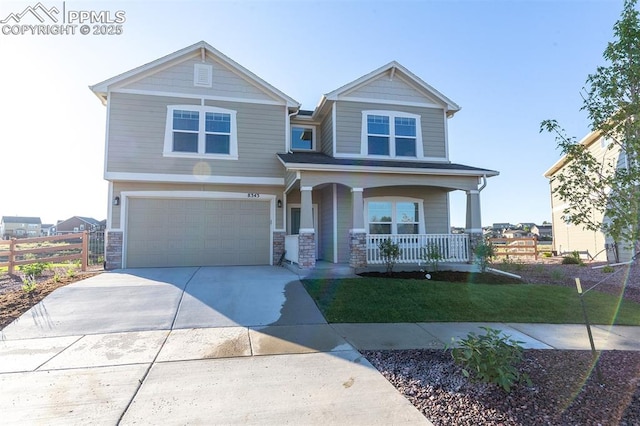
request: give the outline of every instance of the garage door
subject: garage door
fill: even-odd
[[[164,199],[144,198],[133,198],[128,200],[128,207],[126,241],[126,267],[199,266],[238,265],[261,265],[270,263],[270,204],[263,201],[239,200]]]

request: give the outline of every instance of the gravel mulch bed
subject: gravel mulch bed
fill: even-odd
[[[640,378],[640,352],[607,351],[601,354],[599,365],[603,378],[603,384],[599,384],[596,373],[592,371],[591,353],[587,351],[527,350],[520,368],[530,376],[533,385],[519,384],[508,394],[494,385],[470,382],[462,376],[461,368],[454,363],[449,352],[440,350],[407,350],[403,351],[364,351],[363,355],[419,410],[435,425],[615,425],[640,425],[640,393],[637,388]]]
[[[532,386],[520,383],[508,394],[496,386],[472,382],[464,378],[460,367],[453,362],[450,352],[441,350],[407,350],[403,351],[364,351],[363,355],[418,409],[435,425],[572,425],[640,425],[640,352],[620,351],[602,351],[598,363],[603,379],[602,385],[598,380],[589,351],[546,350],[525,350],[523,361],[519,368],[531,378]],[[616,267],[613,273],[591,268],[600,264],[562,265],[557,257],[533,263],[494,263],[494,268],[520,275],[521,282],[575,287],[575,277],[580,278],[583,288],[587,289],[597,285],[596,290],[620,296],[640,303],[640,265]]]

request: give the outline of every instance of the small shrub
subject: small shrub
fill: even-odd
[[[570,255],[568,256],[564,256],[561,263],[564,265],[579,265],[583,264],[583,263],[579,257],[575,257],[574,255]]]
[[[603,267],[602,270],[603,273],[612,273],[614,272],[614,268],[612,266],[608,265],[607,265]]]
[[[72,278],[76,277],[77,273],[75,268],[73,267],[71,267],[67,269],[67,276],[68,278]]]
[[[548,258],[552,257],[552,253],[550,252],[543,252],[542,255],[543,257]]]
[[[62,279],[62,278],[58,272],[56,271],[53,276],[53,278],[52,278],[55,283],[59,283]]]
[[[36,290],[37,286],[37,282],[34,276],[30,275],[23,278],[22,281],[23,282],[22,289],[25,293],[30,294],[34,292]]]
[[[400,249],[399,244],[392,242],[391,238],[387,238],[379,243],[379,247],[381,256],[386,266],[386,272],[390,276],[397,261],[400,256]]]
[[[19,268],[21,272],[23,272],[27,276],[37,277],[41,276],[44,271],[50,267],[49,263],[40,262],[34,263],[20,266]]]
[[[460,347],[452,349],[451,353],[455,362],[463,367],[463,375],[472,380],[496,384],[506,392],[510,392],[512,386],[516,383],[525,382],[531,384],[528,374],[519,372],[518,365],[522,360],[523,350],[519,341],[512,340],[507,336],[501,335],[501,331],[487,327],[481,327],[487,332],[483,335],[477,335],[473,332],[469,333],[465,339],[460,340]]]
[[[551,278],[555,281],[560,281],[564,280],[565,276],[564,272],[563,272],[559,270],[555,269],[551,271]]]
[[[495,249],[491,242],[486,240],[476,246],[474,250],[475,258],[476,256],[475,262],[480,266],[481,272],[485,272],[491,260],[495,255]]]
[[[429,263],[433,272],[438,272],[438,266],[440,261],[444,260],[444,256],[441,253],[440,247],[436,242],[432,242],[422,249],[422,254],[421,259],[428,263]]]

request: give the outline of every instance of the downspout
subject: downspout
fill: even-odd
[[[297,110],[289,114],[288,115],[286,126],[285,144],[286,152],[288,153],[292,152],[291,149],[291,118],[299,114],[299,106]],[[283,202],[282,213],[283,227],[285,231],[285,239],[287,234],[287,198],[286,187],[283,196]]]
[[[478,190],[479,193],[486,187],[487,183],[487,181],[486,174],[482,176],[482,180],[483,182],[479,189]]]
[[[288,119],[286,124],[286,128],[285,143],[286,152],[289,153],[291,152],[291,118],[298,115],[299,113],[299,109],[289,114],[288,115]]]

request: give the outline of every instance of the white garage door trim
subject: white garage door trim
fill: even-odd
[[[122,251],[122,267],[126,269],[127,255],[127,249],[128,203],[130,198],[176,199],[222,200],[241,200],[270,202],[270,228],[269,232],[270,244],[269,263],[273,265],[273,236],[275,220],[276,206],[276,195],[257,193],[246,193],[207,191],[124,191],[120,194],[122,214],[121,223],[123,232]]]

